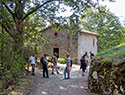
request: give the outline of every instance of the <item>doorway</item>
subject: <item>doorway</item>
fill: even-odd
[[[59,58],[59,48],[53,48],[53,56],[55,52],[56,54],[57,52],[57,58]]]

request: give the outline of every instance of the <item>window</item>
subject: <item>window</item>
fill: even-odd
[[[57,32],[54,32],[54,36],[57,37]]]

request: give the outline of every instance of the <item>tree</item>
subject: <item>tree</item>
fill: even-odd
[[[0,0],[0,25],[1,23],[0,30],[0,76],[0,80],[3,80],[2,85],[4,86],[0,86],[0,87],[5,88],[7,88],[9,84],[12,84],[14,79],[18,79],[19,73],[24,71],[27,57],[26,59],[27,52],[29,50],[29,46],[27,51],[26,49],[25,46],[27,47],[28,43],[31,43],[37,50],[37,45],[38,43],[44,40],[41,37],[41,33],[38,32],[40,28],[42,28],[46,26],[48,21],[49,22],[52,24],[56,22],[60,23],[64,23],[65,22],[67,18],[59,17],[56,16],[59,10],[64,11],[65,11],[65,9],[60,7],[62,4],[66,6],[70,6],[72,9],[73,13],[77,14],[78,15],[82,13],[87,7],[93,7],[94,5],[95,4],[91,1],[93,0]],[[71,25],[72,28],[76,27],[75,24],[77,24],[73,22]],[[64,26],[68,28],[66,24]],[[75,28],[76,31],[79,28]]]
[[[102,50],[110,48],[119,44],[123,41],[125,31],[123,31],[123,29],[121,28],[123,28],[119,20],[120,19],[108,10],[107,11],[106,7],[101,6],[100,9],[100,11],[92,9],[93,8],[88,8],[81,17],[81,24],[83,27],[83,28],[88,30],[94,32],[98,33],[100,36],[98,39],[98,43],[99,51],[103,51]]]
[[[1,83],[3,83],[2,89],[3,88],[7,88],[9,83],[10,84],[13,83],[13,78],[17,77],[19,73],[25,70],[26,59],[27,51],[25,51],[25,47],[27,43],[32,43],[35,47],[36,50],[37,48],[37,43],[38,45],[40,41],[43,41],[42,37],[41,39],[41,34],[38,32],[41,27],[44,28],[47,22],[51,22],[52,24],[56,22],[63,22],[64,20],[61,16],[61,18],[56,16],[57,13],[59,9],[63,10],[64,12],[64,8],[60,8],[61,4],[72,7],[72,9],[75,13],[76,11],[80,13],[84,7],[92,5],[90,4],[90,0],[89,1],[87,0],[62,0],[0,0],[0,25],[1,23],[0,30],[0,72],[2,77],[0,77],[0,81],[1,80],[5,81]]]
[[[3,24],[3,27],[8,34],[12,37],[16,44],[21,45],[22,45],[23,39],[25,33],[24,28],[28,22],[27,19],[31,14],[41,14],[41,18],[43,18],[47,19],[48,13],[50,18],[54,18],[56,11],[58,11],[59,5],[60,4],[64,3],[66,5],[71,6],[75,9],[73,10],[78,10],[80,6],[82,8],[84,3],[85,6],[85,2],[84,2],[81,0],[78,1],[80,2],[76,2],[76,0],[32,0],[34,1],[28,0],[1,0],[0,3],[0,15],[1,21],[0,19],[0,24]],[[88,0],[85,0],[85,1],[89,3]]]

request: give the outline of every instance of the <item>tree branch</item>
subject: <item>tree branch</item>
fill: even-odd
[[[8,11],[12,16],[15,23],[16,23],[15,17],[14,14],[10,8],[2,1],[2,3],[6,8]]]
[[[6,27],[6,26],[3,25],[5,24],[2,24],[1,20],[0,23],[8,34],[15,40],[14,37],[9,31]]]
[[[30,15],[39,9],[46,4],[51,2],[54,1],[60,1],[58,0],[49,0],[47,1],[41,5],[39,5],[34,9],[29,12],[23,17],[22,21],[28,17]]]
[[[6,19],[0,14],[0,16],[5,22],[8,28],[11,29],[11,28],[8,23]]]
[[[13,17],[14,14],[8,6],[3,2],[2,3],[6,8]]]

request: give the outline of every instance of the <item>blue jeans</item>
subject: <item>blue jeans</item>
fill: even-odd
[[[65,67],[64,74],[64,78],[66,78],[66,73],[67,67]],[[68,78],[70,78],[70,71],[68,74]]]

